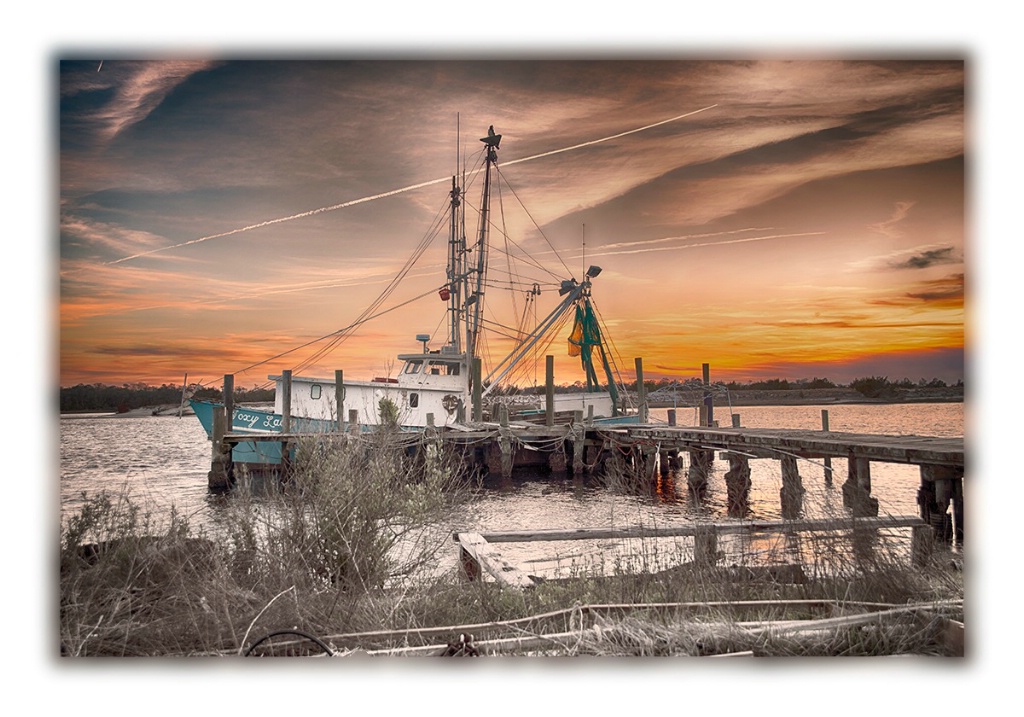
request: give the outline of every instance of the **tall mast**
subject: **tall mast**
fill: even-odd
[[[501,134],[495,134],[492,125],[488,131],[488,136],[480,139],[486,146],[485,170],[478,239],[476,246],[477,262],[474,271],[476,275],[475,289],[472,295],[466,297],[467,314],[466,345],[467,363],[471,366],[476,354],[484,300],[484,283],[486,278],[487,260],[487,237],[489,232],[490,192],[492,167],[497,163],[497,152],[501,138]],[[470,319],[469,310],[472,305],[472,316]]]
[[[464,241],[460,241],[460,220],[461,191],[457,181],[457,177],[453,175],[450,196],[450,224],[449,251],[447,271],[449,298],[449,332],[448,343],[453,353],[461,353],[461,328],[460,315],[462,298],[463,274],[462,262],[464,254]]]

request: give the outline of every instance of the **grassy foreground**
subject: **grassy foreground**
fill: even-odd
[[[62,527],[60,563],[60,651],[65,656],[404,655],[472,654],[539,655],[947,655],[962,654],[948,640],[950,619],[963,622],[963,577],[941,551],[925,568],[909,566],[904,554],[879,541],[870,551],[837,564],[833,539],[824,538],[810,571],[746,570],[689,565],[654,572],[615,570],[608,576],[582,571],[570,579],[545,581],[529,592],[504,589],[492,582],[468,582],[455,570],[439,571],[441,552],[456,550],[447,536],[453,511],[472,495],[453,457],[436,448],[411,454],[397,446],[397,437],[384,432],[368,442],[339,440],[333,446],[302,446],[291,482],[271,494],[255,495],[242,483],[226,502],[221,521],[214,529],[195,529],[182,515],[151,516],[125,495],[96,495]]]

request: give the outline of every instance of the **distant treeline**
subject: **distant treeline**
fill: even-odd
[[[168,385],[153,387],[141,384],[125,384],[117,387],[101,384],[81,385],[60,389],[60,411],[64,413],[85,412],[125,412],[142,407],[176,404],[182,400],[182,386]],[[892,382],[886,377],[866,377],[853,380],[847,387],[855,390],[869,398],[886,398],[894,395],[900,390],[920,388],[945,388],[948,383],[936,378],[914,382],[907,378]],[[772,379],[746,383],[730,382],[723,385],[730,391],[759,390],[795,390],[841,388],[845,387],[824,378],[815,378],[808,380],[789,381],[785,379]],[[234,393],[234,402],[239,403],[273,402],[275,396],[274,389],[251,389],[237,388]],[[682,381],[666,379],[644,381],[648,393],[663,389],[681,388],[688,389],[700,389],[701,380],[694,378]],[[194,398],[220,401],[223,392],[217,388],[202,388],[195,392]],[[581,382],[573,385],[556,387],[558,393],[582,391],[584,387]],[[542,387],[538,389],[525,389],[523,393],[544,392]],[[627,390],[636,390],[636,381],[626,384]],[[962,387],[963,381],[958,381],[953,386]]]
[[[79,385],[60,389],[60,413],[93,412],[113,412],[124,413],[134,409],[162,405],[176,405],[182,400],[184,387],[165,384],[156,388],[142,384],[126,384],[119,386],[112,386],[101,384]],[[274,389],[235,389],[235,402],[268,402],[274,400]],[[223,391],[215,388],[201,388],[192,395],[196,398],[219,400]]]

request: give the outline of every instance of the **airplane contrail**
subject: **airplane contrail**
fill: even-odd
[[[619,138],[625,136],[643,131],[685,118],[718,106],[717,103],[712,105],[652,124],[626,131],[607,137],[590,141],[564,148],[550,151],[502,163],[504,167],[507,166],[585,147]]]
[[[113,265],[158,253],[281,223],[340,209],[449,181],[450,177],[427,181],[382,193],[275,219],[270,220],[220,233],[201,237],[177,244],[141,252],[112,261],[103,264]],[[607,137],[589,141],[568,147],[549,151],[503,163],[504,167],[586,147],[650,129],[685,118],[718,106],[717,103],[712,105],[648,125],[623,132]]]

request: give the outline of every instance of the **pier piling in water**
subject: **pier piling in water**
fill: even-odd
[[[780,493],[780,498],[783,518],[795,518],[801,513],[803,498],[805,492],[799,472],[796,458],[792,456],[783,456],[781,460],[782,486]]]
[[[922,475],[917,497],[921,518],[937,539],[963,541],[963,487],[964,463],[962,438],[863,435],[830,432],[827,409],[822,411],[822,431],[741,428],[739,414],[731,414],[732,428],[718,429],[707,401],[701,402],[699,427],[676,426],[677,408],[668,410],[668,424],[603,423],[594,419],[593,404],[573,412],[569,420],[554,422],[554,357],[549,355],[546,362],[544,423],[512,422],[506,405],[496,404],[487,424],[482,419],[482,408],[476,395],[470,408],[460,404],[457,423],[438,427],[429,415],[425,444],[437,447],[446,442],[459,451],[470,470],[510,477],[515,466],[546,466],[555,473],[611,472],[661,486],[668,478],[674,487],[673,472],[686,470],[689,490],[697,500],[704,500],[717,453],[728,463],[725,479],[729,516],[746,517],[752,484],[750,459],[769,459],[781,462],[782,484],[780,495],[783,517],[793,521],[802,515],[805,490],[798,469],[799,459],[824,459],[826,486],[832,478],[831,457],[847,458],[848,476],[842,487],[843,503],[854,517],[878,516],[879,503],[871,494],[870,461],[918,465]],[[210,491],[229,490],[234,483],[233,448],[243,444],[251,451],[254,443],[276,442],[281,446],[281,463],[245,463],[243,470],[287,475],[289,449],[307,434],[291,433],[291,371],[282,371],[281,433],[233,433],[231,416],[234,376],[225,375],[225,406],[214,411],[211,466],[208,478]],[[337,430],[362,435],[357,408],[346,409],[342,370],[335,371]],[[639,418],[645,417],[647,405],[642,359],[636,359]],[[708,368],[705,363],[704,398],[711,399]],[[467,407],[481,420],[469,423],[463,420]],[[687,452],[688,462],[680,459]]]
[[[867,458],[851,456],[848,460],[848,477],[842,488],[844,505],[853,511],[853,515],[858,517],[869,516],[877,516],[879,508],[878,500],[871,495],[870,462]]]
[[[921,482],[918,492],[918,500],[921,518],[932,527],[936,539],[949,544],[955,539],[961,545],[963,541],[963,467],[923,464],[920,467]],[[952,503],[952,516],[948,511]]]
[[[751,470],[747,456],[728,451],[724,456],[729,462],[730,467],[724,476],[727,490],[727,510],[729,515],[733,517],[742,517],[746,515],[749,505],[749,493],[751,486]]]
[[[824,456],[824,463],[825,468],[824,475],[825,486],[831,486],[833,482],[833,472],[831,458],[830,456]],[[829,413],[827,409],[822,409],[821,412],[822,432],[829,432]]]

